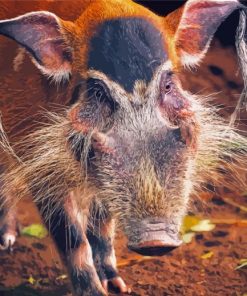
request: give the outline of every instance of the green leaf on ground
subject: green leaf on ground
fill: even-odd
[[[29,236],[34,237],[41,239],[46,237],[48,234],[48,232],[46,228],[41,224],[32,224],[28,226],[23,228],[21,231],[21,235]]]
[[[234,269],[236,270],[246,267],[247,267],[247,258],[243,259],[240,260],[238,266]]]

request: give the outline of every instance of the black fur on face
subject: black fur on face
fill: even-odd
[[[161,65],[167,58],[167,54],[164,47],[164,42],[160,33],[151,23],[144,19],[140,18],[124,18],[120,19],[112,20],[103,23],[96,34],[91,41],[88,64],[88,68],[100,71],[104,73],[114,81],[122,86],[126,91],[130,92],[132,91],[136,80],[143,80],[148,83],[151,79],[157,67]]]

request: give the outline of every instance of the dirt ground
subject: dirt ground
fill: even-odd
[[[120,274],[131,288],[133,296],[191,295],[218,296],[247,296],[247,268],[235,270],[241,259],[247,258],[247,212],[240,210],[238,204],[247,207],[247,195],[238,196],[234,193],[226,191],[220,188],[221,193],[201,194],[203,205],[197,210],[192,211],[201,217],[211,219],[216,225],[215,229],[209,232],[197,233],[191,243],[182,246],[163,257],[142,257],[127,250],[125,239],[121,233],[117,233],[116,250]],[[28,296],[32,295],[61,296],[70,295],[70,289],[65,270],[50,237],[41,240],[27,237],[19,237],[12,254],[5,252],[0,252],[0,295]],[[206,94],[214,92],[217,104],[221,104],[223,113],[228,114],[232,112],[234,103],[241,90],[241,82],[237,74],[237,65],[232,48],[223,49],[216,43],[210,51],[204,64],[198,71],[184,77],[184,83],[191,86],[194,92],[201,91]],[[22,201],[18,211],[18,217],[24,226],[40,221],[36,210],[28,199]],[[211,251],[211,258],[204,259],[200,256]]]
[[[216,194],[203,196],[204,200],[203,211],[200,216],[210,218],[216,225],[215,229],[209,232],[197,233],[192,242],[184,245],[163,257],[143,257],[129,251],[126,247],[125,237],[119,233],[116,240],[116,249],[119,270],[121,275],[132,289],[132,295],[138,296],[151,295],[157,296],[164,295],[195,295],[244,296],[247,291],[247,268],[235,270],[240,260],[247,257],[247,212],[242,212],[239,208],[224,202],[224,199],[233,199],[232,193],[225,194],[223,199]],[[40,239],[25,237],[19,237],[12,254],[5,252],[0,252],[0,295],[33,296],[39,295],[56,296],[70,295],[70,289],[68,281],[65,277],[66,271],[59,258],[51,238]],[[18,215],[23,225],[27,225],[40,221],[35,209],[29,200],[22,200]],[[238,203],[247,206],[247,198],[243,196],[237,199]],[[212,258],[204,259],[200,256],[209,252],[213,252]]]

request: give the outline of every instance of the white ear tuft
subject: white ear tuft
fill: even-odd
[[[184,67],[188,69],[192,69],[198,66],[204,55],[198,54],[190,54],[182,50],[181,49],[180,55],[180,59],[181,63]]]

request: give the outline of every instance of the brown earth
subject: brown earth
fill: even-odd
[[[197,211],[200,216],[210,218],[216,225],[215,230],[205,233],[197,233],[192,242],[184,245],[164,257],[142,257],[128,251],[126,247],[125,238],[119,233],[116,240],[116,248],[120,273],[132,290],[132,295],[141,296],[181,295],[230,296],[247,296],[247,268],[235,270],[240,260],[247,257],[247,212],[240,210],[238,204],[247,207],[247,197],[226,191],[220,188],[218,193],[207,194],[202,193],[200,198],[204,201]],[[62,264],[51,238],[47,238],[40,240],[34,238],[20,237],[15,245],[12,255],[5,252],[0,252],[0,296],[10,295],[21,296],[36,295],[57,296],[70,295],[69,283],[65,277],[66,271]],[[221,105],[223,114],[227,116],[233,109],[237,97],[241,91],[242,84],[238,74],[238,69],[234,52],[232,48],[222,49],[216,42],[207,56],[206,61],[198,71],[184,75],[184,84],[189,85],[193,92],[200,90],[204,94],[215,93],[215,104]],[[30,201],[22,199],[18,212],[18,216],[23,226],[40,221],[38,213]],[[213,252],[212,257],[204,260],[201,256],[209,251]],[[242,114],[241,126],[245,125],[246,114]],[[194,208],[198,208],[196,200]]]
[[[132,295],[139,296],[150,295],[195,295],[244,296],[247,291],[247,268],[235,270],[240,260],[247,257],[247,214],[237,207],[227,204],[218,195],[212,195],[213,198],[204,203],[204,213],[200,217],[210,217],[212,222],[216,223],[216,228],[209,232],[197,233],[191,244],[185,244],[178,249],[163,257],[143,257],[129,251],[126,247],[125,239],[122,234],[117,234],[116,249],[120,274],[132,289]],[[51,238],[40,239],[25,237],[20,237],[14,248],[13,253],[0,252],[0,295],[19,295],[23,296],[36,295],[58,296],[69,295],[70,290],[68,281],[64,277],[66,271],[59,258]],[[23,200],[19,208],[18,215],[23,225],[40,222],[36,210],[29,200]],[[247,197],[238,197],[237,202],[247,206]],[[200,257],[209,251],[213,252],[213,257],[206,259]],[[233,199],[233,194],[224,194],[224,198]],[[32,285],[30,277],[35,281]],[[15,289],[8,288],[15,287]]]

